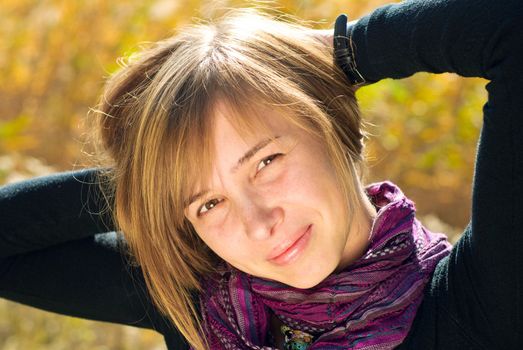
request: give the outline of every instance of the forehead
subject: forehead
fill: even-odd
[[[216,104],[210,117],[212,120],[212,130],[211,135],[215,158],[218,154],[229,153],[223,150],[228,147],[229,151],[240,150],[245,147],[251,147],[262,139],[274,137],[278,135],[290,135],[298,132],[297,126],[292,124],[292,118],[286,113],[280,110],[262,106],[254,106],[246,110],[240,110],[232,108],[226,103],[219,101]]]
[[[279,146],[291,147],[298,134],[303,133],[292,121],[293,117],[285,111],[257,105],[246,107],[233,107],[229,104],[218,100],[208,114],[208,140],[201,142],[201,150],[193,149],[190,153],[194,154],[193,158],[187,158],[188,162],[194,162],[199,164],[198,171],[192,172],[188,179],[192,184],[192,193],[197,193],[208,187],[217,176],[217,172],[224,176],[230,176],[229,172],[237,165],[238,160],[246,155],[255,145],[264,144],[268,145],[273,143]],[[269,138],[272,142],[262,143]]]

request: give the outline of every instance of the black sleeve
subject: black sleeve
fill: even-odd
[[[523,274],[522,254],[523,214],[523,2],[519,0],[419,0],[387,5],[362,18],[350,28],[356,52],[356,63],[362,75],[370,81],[378,81],[385,78],[403,78],[422,71],[435,73],[452,72],[467,77],[482,77],[489,80],[487,85],[488,99],[483,109],[483,125],[477,150],[473,187],[471,222],[450,255],[439,264],[426,291],[426,296],[407,342],[411,348],[438,349],[464,348],[499,349],[521,349]],[[457,333],[462,335],[463,343],[450,343]]]
[[[0,187],[0,258],[21,253],[28,252],[60,243],[91,236],[96,233],[114,231],[114,226],[110,215],[107,210],[98,184],[97,169],[87,169],[78,171],[61,173],[36,178]]]
[[[141,269],[129,265],[123,253],[124,240],[120,234],[106,231],[114,229],[110,216],[104,210],[105,205],[101,198],[96,178],[96,168],[36,178],[0,188],[0,297],[46,310],[73,316],[154,329],[163,334],[169,348],[184,349],[188,346],[178,332],[170,327],[168,322],[154,307],[147,291]]]

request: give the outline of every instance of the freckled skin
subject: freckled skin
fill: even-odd
[[[188,207],[187,216],[204,242],[220,257],[242,271],[260,277],[271,279],[299,288],[309,288],[319,283],[341,265],[345,265],[358,258],[365,250],[374,213],[370,202],[366,203],[365,208],[355,214],[354,223],[348,228],[348,213],[336,182],[334,170],[321,143],[302,130],[278,117],[278,112],[271,110],[264,111],[272,135],[263,134],[250,136],[240,135],[226,117],[228,112],[224,105],[219,103],[215,110],[214,144],[216,157],[212,173],[206,187],[210,193]],[[273,250],[281,244],[302,232],[312,223],[312,233],[308,243],[295,260],[288,264],[280,265],[266,259]],[[259,151],[233,174],[230,170],[247,150],[268,136],[279,136],[278,141],[270,143]],[[207,203],[201,215],[197,216],[197,210]],[[284,154],[268,159],[273,154]]]

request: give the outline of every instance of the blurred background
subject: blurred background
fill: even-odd
[[[3,0],[0,4],[0,162],[0,184],[64,170],[78,169],[90,165],[86,144],[86,114],[96,103],[105,79],[118,68],[117,57],[126,57],[139,50],[142,44],[171,36],[176,28],[190,22],[196,17],[207,17],[215,6],[232,7],[248,6],[251,1],[144,0],[108,1],[102,0]],[[359,90],[358,96],[365,118],[375,125],[370,131],[373,135],[368,145],[370,171],[368,182],[388,179],[398,184],[407,195],[415,201],[420,220],[432,230],[447,233],[453,242],[468,223],[475,149],[481,124],[482,106],[486,100],[485,81],[480,79],[467,79],[448,74],[433,76],[423,73],[400,81],[386,80]],[[0,300],[0,350],[67,349],[165,349],[162,338],[154,332],[61,316]],[[302,0],[296,1],[258,2],[316,22],[317,28],[331,28],[335,17],[344,11],[352,20],[389,1],[378,0]]]

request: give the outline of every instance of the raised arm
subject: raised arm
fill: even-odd
[[[387,78],[406,78],[418,72],[427,72],[436,73],[451,72],[467,77],[481,77],[491,80],[501,80],[496,71],[501,59],[511,57],[515,58],[521,56],[521,2],[517,0],[496,1],[492,0],[411,0],[384,6],[363,17],[350,26],[352,38],[356,47],[356,61],[358,69],[368,81],[376,81]]]
[[[114,229],[110,216],[105,212],[96,178],[96,168],[36,178],[0,188],[0,297],[66,315],[155,329],[164,335],[169,348],[184,349],[187,345],[177,331],[170,329],[167,322],[154,307],[147,292],[141,270],[128,264],[123,254],[123,238],[115,232],[106,232]]]
[[[480,0],[420,0],[385,6],[362,18],[350,28],[356,52],[356,63],[359,70],[368,81],[376,81],[386,78],[403,78],[422,71],[436,73],[451,72],[468,77],[482,77],[488,79],[488,100],[483,109],[484,115],[474,174],[471,222],[449,258],[442,261],[437,269],[415,323],[415,336],[408,340],[412,348],[424,348],[428,344],[437,344],[443,348],[454,348],[461,345],[465,348],[518,348],[521,344],[522,287],[523,267],[522,258],[523,212],[523,3],[519,0],[494,1]],[[464,334],[463,343],[448,344],[458,332]]]
[[[36,178],[0,187],[0,257],[4,257],[40,249],[60,243],[91,236],[95,234],[114,230],[114,226],[108,211],[104,210],[105,205],[98,185],[97,174],[97,169],[87,169],[78,171],[61,173]]]

